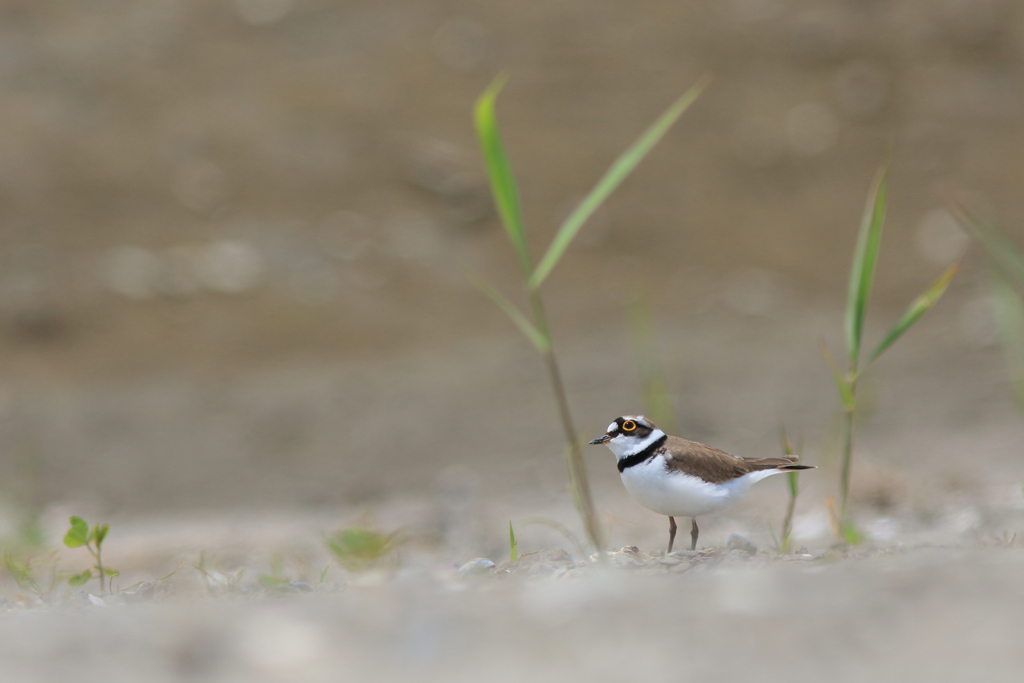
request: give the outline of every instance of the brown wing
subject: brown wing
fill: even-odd
[[[793,466],[798,460],[794,457],[756,458],[741,458],[704,444],[673,436],[669,436],[662,449],[668,468],[698,477],[709,483],[721,483],[744,475],[749,472]]]
[[[721,483],[738,477],[752,471],[745,460],[704,444],[673,436],[669,436],[662,448],[668,468],[698,477],[710,483]]]

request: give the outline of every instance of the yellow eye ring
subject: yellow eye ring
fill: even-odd
[[[631,420],[626,420],[628,421],[624,421],[621,427],[623,431],[634,431],[637,426],[635,422]]]

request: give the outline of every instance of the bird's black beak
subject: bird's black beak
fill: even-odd
[[[592,445],[597,445],[604,444],[611,440],[611,436],[607,434],[602,436],[594,439],[588,443]]]

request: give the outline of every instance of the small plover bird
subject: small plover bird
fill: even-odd
[[[637,502],[651,510],[669,517],[669,537],[668,552],[671,553],[677,528],[674,517],[691,517],[691,550],[695,550],[698,536],[697,516],[728,509],[747,492],[751,485],[769,476],[783,472],[810,469],[814,466],[796,464],[798,457],[748,458],[738,457],[704,444],[666,434],[643,416],[622,416],[611,423],[604,435],[592,440],[590,444],[606,444],[616,457],[618,469],[625,488]]]

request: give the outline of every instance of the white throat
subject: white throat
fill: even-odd
[[[632,436],[620,433],[606,443],[606,444],[619,461],[623,459],[641,452],[659,440],[665,437],[665,433],[659,429],[655,429],[645,438],[640,440],[637,436]]]

